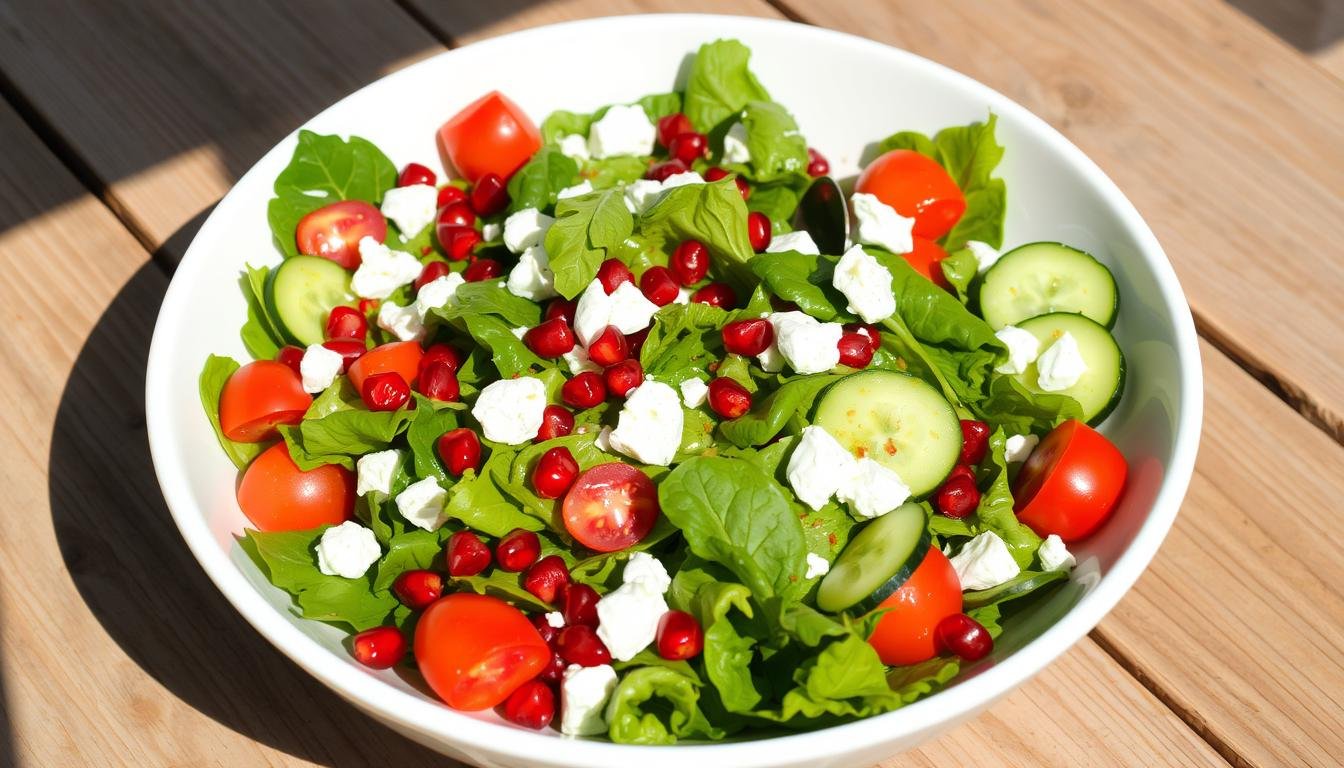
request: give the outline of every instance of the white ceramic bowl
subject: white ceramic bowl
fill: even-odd
[[[752,67],[776,99],[793,111],[810,142],[828,156],[838,177],[855,173],[864,146],[902,128],[927,132],[999,114],[998,139],[1008,150],[998,171],[1010,189],[1005,245],[1041,240],[1063,241],[1095,253],[1115,273],[1123,300],[1116,332],[1128,361],[1129,378],[1123,400],[1103,428],[1130,461],[1130,485],[1114,518],[1076,550],[1080,563],[1073,581],[1011,623],[992,654],[944,691],[898,711],[822,731],[723,744],[646,748],[567,738],[510,727],[491,713],[467,714],[451,711],[391,672],[373,672],[356,664],[341,646],[342,632],[295,616],[285,593],[270,586],[233,541],[246,523],[234,500],[235,471],[218,446],[199,403],[196,378],[208,353],[246,357],[237,332],[245,316],[244,299],[235,286],[242,264],[279,262],[264,215],[274,179],[291,154],[297,138],[289,136],[259,161],[213,211],[186,254],[167,292],[153,338],[147,377],[147,421],[154,462],[169,507],[189,546],[215,584],[256,630],[336,693],[407,736],[461,760],[488,766],[856,766],[874,763],[967,719],[1039,671],[1087,633],[1133,584],[1170,528],[1191,476],[1201,420],[1201,371],[1193,323],[1175,275],[1151,231],[1115,185],[1071,143],[1025,109],[975,81],[912,54],[849,35],[791,23],[742,18],[684,15],[598,19],[523,31],[439,55],[371,84],[323,112],[304,126],[317,132],[364,135],[385,150],[398,167],[409,161],[438,164],[433,129],[487,89],[503,89],[538,120],[557,107],[584,110],[669,89],[698,44],[719,37],[738,37],[752,48]]]

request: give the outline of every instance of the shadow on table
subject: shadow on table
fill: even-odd
[[[1242,11],[1298,50],[1310,54],[1325,50],[1344,37],[1344,4],[1338,0],[1227,0],[1228,4]]]

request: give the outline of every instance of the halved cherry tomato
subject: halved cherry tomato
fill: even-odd
[[[521,611],[494,597],[462,592],[450,594],[431,604],[421,616],[416,626],[414,642],[415,659],[429,687],[451,708],[468,711],[484,710],[498,705],[523,683],[533,678],[550,663],[553,652]]]
[[[939,239],[952,228],[965,212],[966,202],[958,185],[937,161],[912,150],[892,150],[878,157],[865,168],[856,182],[855,191],[874,195],[904,217],[914,217],[913,235],[929,239]]]
[[[948,256],[945,250],[935,242],[921,237],[913,237],[914,246],[912,251],[901,255],[912,268],[939,286],[947,290],[951,288],[942,270],[940,262]]]
[[[1018,518],[1041,536],[1057,534],[1066,542],[1076,541],[1095,531],[1113,512],[1124,487],[1128,471],[1126,460],[1113,443],[1092,428],[1077,420],[1069,420],[1055,428],[1041,441],[1024,464],[1015,481],[1013,491]]]
[[[889,665],[907,665],[925,661],[936,655],[934,631],[941,619],[962,611],[962,591],[958,576],[947,557],[935,547],[931,547],[924,559],[907,581],[879,605],[878,610],[889,609],[880,619],[868,641],[877,651],[882,662]]]
[[[630,465],[618,461],[594,466],[580,474],[564,498],[562,514],[567,531],[584,546],[600,552],[612,552],[637,544],[651,529],[659,516],[656,488],[646,474]]]
[[[220,425],[225,437],[236,442],[260,442],[276,436],[276,425],[298,423],[312,401],[312,396],[303,389],[300,377],[286,364],[275,361],[259,360],[244,365],[232,374],[222,389],[219,406]]]
[[[356,496],[354,473],[336,464],[323,465],[306,472],[300,470],[290,457],[285,443],[280,442],[261,453],[246,469],[237,489],[237,500],[242,511],[260,531],[306,530],[325,524],[338,524],[352,517]]]
[[[497,91],[492,91],[471,104],[449,120],[439,130],[440,149],[459,173],[473,183],[488,172],[496,174],[502,179],[507,179],[541,147],[540,134],[535,124],[515,103]]]
[[[420,362],[424,352],[417,342],[413,341],[389,343],[373,348],[351,363],[347,372],[350,380],[357,392],[362,392],[365,378],[378,373],[393,372],[400,374],[403,380],[413,387],[417,382]]]
[[[311,212],[300,220],[296,229],[296,243],[300,253],[330,259],[346,269],[356,269],[361,262],[358,246],[359,241],[366,235],[381,243],[386,239],[387,223],[380,210],[367,202],[356,200],[347,200],[328,205]]]

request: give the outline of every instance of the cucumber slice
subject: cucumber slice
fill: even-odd
[[[327,318],[332,308],[350,301],[350,274],[335,262],[322,258],[306,256],[296,256],[288,259],[271,271],[266,287],[266,300],[269,312],[289,341],[302,346],[324,342]]]
[[[908,503],[866,525],[848,544],[819,585],[816,597],[818,608],[831,613],[849,609],[858,616],[871,611],[907,581],[926,556],[931,545],[925,513],[919,505]]]
[[[970,610],[992,604],[997,604],[1021,597],[1049,584],[1067,577],[1067,572],[1063,570],[1045,572],[1025,571],[1007,582],[988,589],[964,592],[963,605],[964,610]]]
[[[1051,313],[1020,322],[1017,326],[1037,337],[1042,353],[1065,332],[1071,333],[1088,368],[1074,386],[1056,393],[1068,395],[1078,401],[1083,411],[1083,420],[1090,424],[1096,424],[1109,414],[1121,397],[1125,375],[1125,363],[1121,350],[1108,330],[1092,320],[1080,314]],[[1037,384],[1039,374],[1037,366],[1034,362],[1016,379],[1032,392],[1043,393]]]
[[[960,454],[962,435],[959,420],[953,408],[935,388],[914,376],[883,370],[876,370],[849,375],[830,387],[820,401],[813,421],[857,456],[872,458],[898,474],[914,496],[921,496],[935,489],[953,468]]]
[[[1004,255],[985,273],[979,289],[978,302],[983,317],[995,330],[1035,316],[1057,312],[1066,312],[1083,314],[1108,328],[1112,326],[1117,312],[1118,294],[1114,280],[1108,269],[1087,253],[1058,243],[1041,242],[1021,246]]]

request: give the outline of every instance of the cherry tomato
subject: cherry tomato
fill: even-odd
[[[336,464],[323,465],[306,472],[300,470],[290,457],[285,443],[280,442],[261,453],[246,469],[237,489],[237,499],[240,507],[249,520],[261,531],[307,530],[325,524],[337,524],[351,518],[356,497],[354,473]]]
[[[415,659],[428,685],[451,708],[468,711],[485,710],[502,703],[522,684],[539,674],[551,661],[552,651],[522,612],[497,598],[469,593],[453,593],[442,598],[425,609],[416,626],[414,644]]]
[[[1092,533],[1112,514],[1124,487],[1128,472],[1126,460],[1112,442],[1080,421],[1070,420],[1053,429],[1039,444],[1024,464],[1013,486],[1017,517],[1041,536],[1057,534],[1066,542],[1076,541]]]
[[[261,360],[246,364],[232,374],[222,389],[219,406],[220,426],[226,438],[239,442],[260,442],[275,436],[277,424],[297,424],[313,400],[311,395],[304,391],[301,380],[291,367],[282,362]]]
[[[325,206],[309,213],[298,222],[296,229],[296,244],[300,253],[330,259],[346,269],[356,269],[361,262],[358,246],[359,241],[365,236],[372,237],[379,242],[384,242],[387,232],[386,220],[378,209],[367,202],[356,200],[347,200]]]
[[[593,467],[580,474],[564,498],[562,514],[567,529],[572,536],[587,548],[602,552],[612,552],[627,548],[638,542],[651,530],[659,515],[656,490],[648,476],[634,467],[620,462],[612,462]]]
[[[879,609],[890,609],[880,619],[869,641],[885,665],[907,665],[925,661],[936,655],[935,629],[941,620],[962,610],[962,592],[958,576],[946,556],[935,547],[931,547],[925,558],[905,583],[880,604]]]
[[[945,290],[952,289],[941,268],[941,261],[946,258],[947,254],[941,246],[931,240],[916,236],[913,240],[913,251],[901,255],[914,270]]]
[[[466,107],[442,126],[438,133],[441,150],[462,175],[474,183],[484,174],[493,173],[504,179],[508,178],[541,147],[540,133],[529,117],[512,101],[497,91],[492,91]]]
[[[958,185],[936,160],[914,151],[897,149],[890,151],[878,157],[864,169],[855,185],[855,192],[872,194],[903,216],[914,218],[913,235],[933,240],[942,237],[959,221],[966,209],[966,202]]]
[[[389,343],[373,348],[351,363],[347,372],[351,382],[357,391],[362,393],[365,379],[373,374],[391,372],[399,373],[403,380],[412,386],[417,382],[423,350],[416,341]]]

